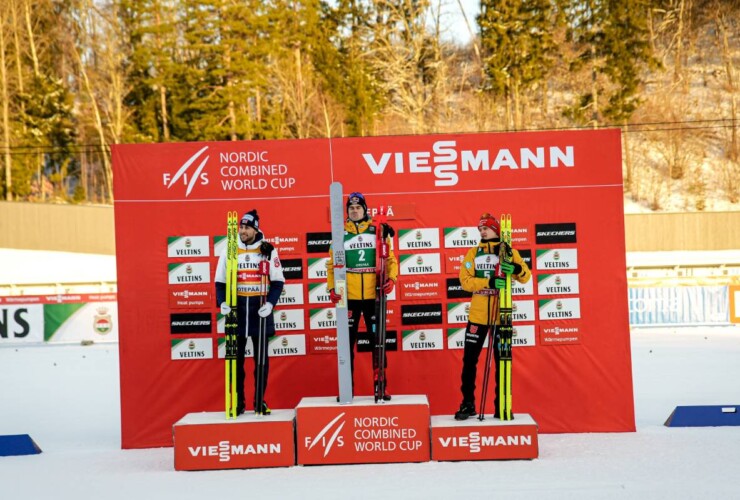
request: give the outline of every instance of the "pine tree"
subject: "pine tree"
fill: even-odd
[[[552,33],[555,28],[555,7],[550,0],[481,0],[481,13],[478,17],[485,73],[484,89],[505,99],[507,114],[507,128],[519,128],[523,127],[522,110],[525,93],[536,84],[545,80],[552,65],[555,49]]]

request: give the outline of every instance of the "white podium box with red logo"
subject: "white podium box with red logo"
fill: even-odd
[[[375,403],[372,396],[355,397],[351,404],[340,405],[334,397],[321,397],[303,398],[296,408],[296,432],[297,464],[302,465],[406,462],[424,462],[430,460],[429,426],[430,418],[429,404],[426,395],[394,395],[391,401]]]
[[[452,415],[431,417],[432,459],[438,461],[506,460],[511,459],[533,459],[538,457],[538,425],[529,414],[514,414],[513,420],[503,421],[489,415],[481,422],[476,416],[463,421],[456,421]]]
[[[295,466],[294,425],[295,411],[291,410],[273,410],[271,415],[257,416],[248,411],[235,419],[226,419],[224,412],[189,413],[173,425],[173,433],[176,470],[200,470]]]

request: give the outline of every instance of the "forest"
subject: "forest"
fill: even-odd
[[[467,22],[475,36],[464,44],[450,38],[441,7],[462,8],[456,0],[0,0],[0,195],[4,200],[107,204],[113,203],[110,144],[275,139],[542,130],[617,127],[622,129],[625,197],[648,209],[711,210],[740,203],[740,147],[738,143],[738,64],[740,60],[740,0],[480,0],[480,14]]]

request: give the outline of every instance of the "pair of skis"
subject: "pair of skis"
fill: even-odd
[[[238,256],[238,229],[239,221],[237,212],[228,211],[227,216],[226,286],[226,302],[231,311],[225,316],[225,409],[226,419],[236,418],[239,399],[242,395],[237,394],[237,363],[243,363],[244,359],[238,360],[237,334],[238,330],[237,308]],[[257,379],[255,383],[255,414],[261,414],[264,401],[264,370],[267,352],[266,340],[266,318],[259,317],[259,350],[257,358]],[[260,260],[259,274],[260,278],[260,307],[265,304],[269,281],[269,261],[266,257]]]
[[[226,419],[237,418],[237,351],[237,292],[238,248],[237,244],[238,232],[238,213],[229,211],[227,215],[227,240],[226,263],[226,303],[231,309],[225,318],[225,403]]]
[[[498,406],[495,410],[500,420],[512,420],[512,395],[511,390],[512,368],[512,341],[513,337],[511,275],[505,274],[505,285],[494,298],[494,307],[489,313],[490,334],[484,376],[480,409],[478,420],[485,420],[484,412],[488,387],[493,349],[497,350],[499,362],[497,373]],[[511,237],[512,233],[511,214],[502,214],[500,222],[501,229],[499,251],[499,263],[512,262]],[[494,324],[497,313],[499,317],[499,325]],[[497,329],[499,334],[497,342],[496,335]]]

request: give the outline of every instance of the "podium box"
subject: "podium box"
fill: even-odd
[[[295,411],[291,410],[273,410],[271,415],[257,416],[248,411],[235,419],[226,420],[224,412],[188,413],[173,426],[175,470],[201,470],[276,467],[295,465],[294,423]]]
[[[514,420],[504,421],[488,416],[482,422],[476,417],[457,422],[452,415],[437,416],[431,417],[432,459],[438,461],[502,460],[511,459],[533,459],[538,457],[538,426],[529,414],[514,414]]]
[[[340,405],[334,397],[321,397],[303,398],[296,408],[296,435],[297,463],[302,465],[371,463],[424,462],[430,459],[429,427],[430,417],[429,404],[426,395],[394,395],[391,401],[375,403],[373,396],[355,397],[352,403]]]

